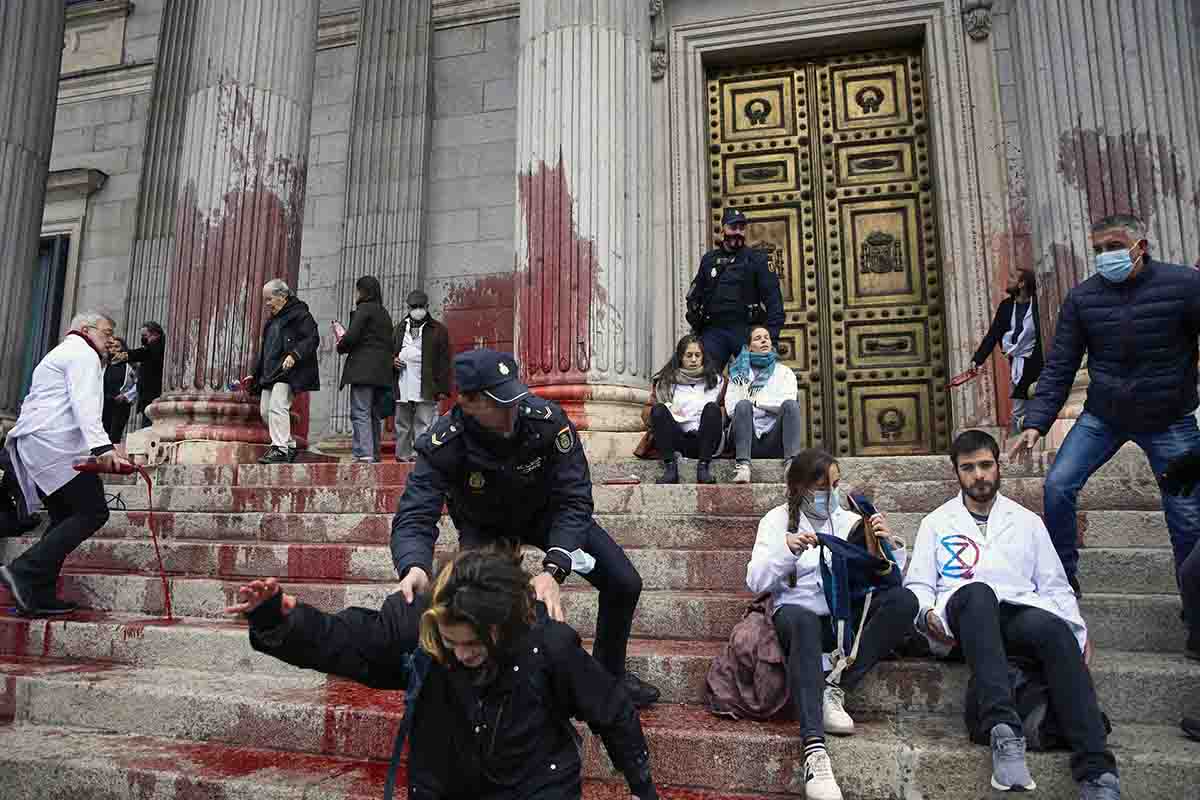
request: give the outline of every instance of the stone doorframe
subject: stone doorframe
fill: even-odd
[[[660,243],[666,264],[671,265],[669,307],[674,335],[685,333],[684,299],[699,257],[709,247],[708,182],[708,118],[705,69],[709,64],[733,61],[767,61],[804,56],[803,49],[825,52],[847,49],[881,48],[921,42],[926,73],[934,189],[944,266],[943,279],[949,375],[965,370],[992,317],[996,268],[1007,270],[1008,256],[998,244],[1006,227],[1007,187],[994,59],[990,41],[969,38],[963,26],[962,0],[819,0],[808,7],[683,24],[670,29],[667,92],[666,149],[669,155],[668,200],[665,241]],[[997,426],[996,389],[987,373],[964,390],[956,390],[950,406],[955,433],[967,427]]]

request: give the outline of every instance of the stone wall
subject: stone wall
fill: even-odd
[[[433,45],[433,131],[427,203],[424,277],[433,310],[448,323],[453,347],[458,351],[481,344],[511,351],[513,344],[513,270],[516,188],[516,74],[519,22],[516,17],[435,31]]]

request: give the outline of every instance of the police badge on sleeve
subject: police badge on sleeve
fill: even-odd
[[[566,426],[559,431],[555,438],[555,448],[562,454],[568,454],[572,449],[574,442],[570,427]]]

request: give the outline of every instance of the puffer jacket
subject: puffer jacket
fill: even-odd
[[[1159,432],[1198,407],[1197,338],[1200,333],[1200,272],[1187,267],[1148,260],[1142,273],[1122,284],[1113,284],[1096,274],[1071,290],[1061,308],[1051,354],[1039,380],[1036,394],[1027,407],[1025,427],[1046,434],[1064,404],[1085,353],[1091,380],[1084,409],[1109,424],[1131,433]]]

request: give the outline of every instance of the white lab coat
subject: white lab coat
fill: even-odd
[[[787,504],[783,504],[769,511],[759,523],[756,541],[747,567],[746,580],[747,589],[756,594],[770,591],[776,610],[783,605],[797,605],[821,616],[827,616],[831,613],[824,594],[820,566],[820,548],[808,548],[799,555],[792,553],[786,542],[788,514]],[[860,519],[859,515],[838,507],[832,516],[832,530],[827,520],[817,529],[802,512],[798,516],[797,533],[831,533],[844,541]],[[794,574],[796,578],[796,586],[789,586],[789,578]]]
[[[717,382],[712,389],[706,389],[704,380],[693,384],[678,383],[673,386],[671,402],[667,406],[683,432],[691,432],[699,429],[702,414],[706,405],[717,402],[725,379],[719,376]]]
[[[34,511],[43,507],[37,490],[49,496],[79,474],[72,468],[78,459],[89,456],[94,449],[113,446],[102,424],[103,390],[103,367],[100,356],[89,340],[80,334],[71,333],[42,359],[34,371],[30,390],[23,402],[17,422],[8,434],[6,445],[28,509]]]
[[[944,504],[923,519],[909,561],[905,584],[918,598],[922,614],[929,609],[934,610],[946,631],[950,630],[945,610],[950,598],[960,588],[978,580],[988,584],[1001,602],[1044,609],[1066,621],[1083,649],[1087,640],[1087,630],[1076,599],[1041,517],[1001,494],[997,497],[989,517],[986,537],[982,537],[960,494]]]
[[[781,362],[777,362],[765,385],[756,391],[751,392],[751,383],[736,382],[731,380],[725,398],[726,411],[731,420],[738,402],[744,399],[751,399],[754,403],[754,424],[756,437],[761,437],[771,430],[777,421],[780,408],[786,400],[796,400],[798,391],[797,379],[792,369]],[[752,371],[752,375],[758,374]]]
[[[422,373],[422,341],[425,325],[416,325],[407,316],[404,321],[405,327],[402,344],[398,356],[402,363],[397,385],[396,402],[423,402],[421,377]]]

